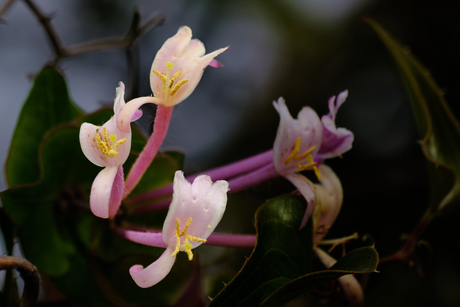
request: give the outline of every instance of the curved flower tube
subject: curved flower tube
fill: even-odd
[[[339,179],[329,166],[323,164],[318,167],[322,178],[320,184],[314,184],[316,195],[316,206],[312,217],[313,227],[313,242],[314,250],[321,262],[328,268],[335,264],[336,260],[318,246],[321,244],[338,244],[343,243],[352,238],[357,238],[357,234],[348,237],[327,241],[322,241],[335,221],[340,211],[343,201],[343,189]],[[352,306],[358,306],[362,304],[364,299],[363,289],[352,273],[341,277],[338,280],[341,285],[348,302]]]
[[[226,208],[227,198],[228,184],[225,180],[220,180],[213,183],[208,175],[199,175],[192,184],[186,180],[182,171],[175,172],[173,199],[163,226],[162,234],[163,242],[167,247],[164,253],[153,263],[144,269],[142,265],[135,265],[130,268],[130,273],[133,279],[139,287],[145,288],[150,287],[161,281],[170,271],[175,261],[176,255],[181,251],[186,252],[189,260],[193,260],[193,255],[192,250],[205,242],[220,221]]]
[[[341,285],[348,302],[350,306],[361,306],[364,301],[364,295],[363,290],[360,284],[354,276],[353,274],[348,274],[337,279]],[[334,258],[318,247],[314,247],[315,252],[323,264],[328,268],[332,267],[337,261]]]
[[[114,115],[105,123],[101,126],[96,126],[89,123],[84,123],[81,125],[79,137],[82,150],[85,156],[94,164],[104,168],[97,176],[92,185],[90,197],[90,206],[93,213],[97,216],[103,218],[114,218],[120,205],[123,193],[124,182],[122,165],[126,160],[130,152],[131,144],[131,130],[123,132],[118,129],[116,123],[116,118],[122,108],[125,104],[124,97],[125,87],[121,81],[116,91],[116,97],[114,101]],[[136,120],[141,116],[141,112],[134,112],[129,120],[133,121]]]
[[[313,233],[314,237],[313,240],[314,244],[320,242],[327,234],[339,214],[343,201],[343,189],[339,179],[330,167],[324,164],[319,166],[319,170],[321,174],[321,184],[314,184],[316,195],[316,204],[313,216]]]

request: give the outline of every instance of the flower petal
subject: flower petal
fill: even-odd
[[[321,147],[318,153],[318,158],[322,160],[329,158],[335,157],[351,149],[354,138],[354,136],[352,132],[344,128],[337,128],[335,122],[335,118],[339,108],[345,101],[348,95],[348,90],[340,93],[334,106],[335,96],[330,99],[328,103],[330,113],[322,117],[323,133],[323,138],[321,143]],[[317,161],[321,163],[323,161]]]
[[[154,262],[144,269],[142,265],[135,265],[131,267],[129,271],[131,276],[135,282],[139,287],[144,288],[150,287],[156,284],[165,278],[170,271],[175,261],[176,256],[171,256],[174,251],[175,246],[168,246],[162,255]]]
[[[315,189],[313,183],[305,177],[299,174],[294,173],[288,174],[283,176],[290,181],[299,191],[306,200],[308,205],[300,226],[299,229],[304,228],[311,216],[314,211],[316,204],[316,198]]]
[[[158,104],[162,104],[161,100],[155,97],[140,97],[130,101],[121,109],[116,118],[116,124],[118,129],[122,132],[126,133],[130,132],[130,124],[132,120],[138,119],[139,112],[139,108],[144,104],[149,103]]]
[[[192,221],[187,231],[187,233],[193,236],[205,239],[212,233],[222,217],[227,203],[227,192],[229,188],[228,184],[225,180],[220,180],[213,183],[208,175],[201,175],[196,178],[192,184],[185,179],[182,171],[177,171],[175,175],[173,198],[163,228],[163,239],[167,245],[171,240],[175,242],[174,234],[176,230],[176,219],[179,219],[182,228],[191,216]],[[199,246],[202,242],[191,241],[193,248]]]
[[[124,180],[123,169],[122,165],[119,165],[117,169],[117,173],[114,179],[111,192],[109,204],[109,219],[113,219],[116,215],[119,208],[120,207],[123,196],[124,188]]]
[[[350,275],[345,275],[337,279],[341,285],[350,306],[359,306],[363,303],[364,299],[364,295],[363,290],[360,284],[354,276],[353,274],[348,274]],[[314,250],[318,257],[324,265],[328,268],[332,267],[337,261],[323,250],[315,246]]]
[[[343,202],[343,191],[341,183],[339,179],[330,167],[324,164],[319,166],[319,170],[321,174],[321,184],[315,184],[317,198],[315,210],[313,214],[314,243],[321,241],[333,224],[339,213]]]
[[[172,106],[177,104],[184,100],[193,92],[200,80],[204,70],[216,56],[228,49],[228,47],[219,49],[206,55],[204,44],[198,39],[191,39],[192,35],[192,30],[188,27],[184,26],[179,29],[178,33],[167,40],[157,53],[152,64],[150,79],[151,88],[156,97],[160,98],[165,106]],[[187,80],[187,83],[182,84],[173,95],[169,95],[163,91],[164,81],[153,72],[157,71],[164,75],[167,70],[167,62],[173,63],[173,67],[168,76],[172,76],[180,71],[181,75],[176,79],[175,84],[183,80]],[[215,61],[212,66],[220,66]]]
[[[315,156],[319,149],[322,137],[322,125],[318,116],[314,110],[309,107],[305,107],[298,113],[298,119],[295,119],[291,116],[283,98],[279,98],[278,102],[273,103],[280,116],[280,122],[273,148],[275,169],[282,175],[289,173],[299,172],[300,170],[297,165],[297,161],[292,161],[287,164],[285,162],[286,158],[290,155],[293,150],[299,137],[301,140],[301,145],[299,149],[299,154],[309,150],[312,146],[316,146],[314,150],[311,151],[311,155]]]
[[[79,138],[81,147],[83,152],[87,159],[94,164],[101,167],[106,167],[111,166],[109,159],[98,149],[95,138],[95,135],[100,127],[87,123],[83,123],[80,128]]]
[[[90,207],[93,214],[99,217],[104,218],[109,218],[109,205],[110,201],[115,178],[118,172],[118,166],[114,166],[112,167],[107,167],[100,171],[96,177],[92,185],[90,197]]]

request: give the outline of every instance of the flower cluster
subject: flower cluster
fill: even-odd
[[[198,84],[207,65],[219,68],[223,66],[213,58],[228,49],[228,47],[206,54],[203,42],[192,38],[191,28],[183,26],[174,36],[167,40],[158,52],[151,67],[150,82],[154,96],[137,98],[125,103],[124,98],[124,85],[120,81],[114,104],[114,116],[101,127],[84,122],[80,131],[80,140],[83,153],[93,163],[104,168],[97,176],[91,188],[90,205],[92,211],[97,217],[113,219],[124,199],[129,203],[150,201],[151,205],[140,208],[138,212],[169,208],[162,230],[145,232],[117,229],[118,234],[134,242],[165,248],[164,253],[147,268],[137,264],[131,267],[130,274],[139,287],[149,287],[159,283],[170,271],[180,250],[185,252],[190,260],[194,259],[192,250],[211,239],[216,245],[239,246],[255,246],[255,236],[235,236],[233,242],[229,235],[211,235],[224,214],[227,202],[227,192],[233,193],[279,176],[283,177],[290,181],[304,197],[308,205],[300,225],[302,229],[312,217],[314,250],[326,266],[330,267],[335,261],[318,247],[337,217],[343,201],[343,191],[340,181],[331,168],[324,164],[325,160],[339,156],[351,149],[354,136],[349,130],[336,127],[335,121],[338,110],[348,96],[347,90],[328,100],[329,114],[319,117],[311,107],[304,107],[295,120],[291,115],[282,97],[273,104],[280,117],[280,122],[272,150],[244,160],[200,174],[185,178],[182,171],[177,171],[172,184],[128,199],[128,197],[157,153],[160,146],[166,135],[173,107],[188,97]],[[131,132],[130,123],[141,116],[139,109],[145,103],[157,104],[157,109],[153,133],[125,179],[123,165],[129,155],[131,143]],[[359,301],[363,298],[353,276],[345,276],[344,290]],[[312,170],[320,183],[314,183],[301,173]]]

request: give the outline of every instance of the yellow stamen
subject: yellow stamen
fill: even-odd
[[[289,164],[292,161],[297,160],[301,160],[296,162],[297,167],[301,170],[306,170],[313,169],[319,181],[320,179],[321,181],[321,175],[317,167],[317,163],[313,161],[313,158],[311,154],[316,147],[316,145],[311,146],[308,150],[299,155],[297,154],[300,152],[301,142],[301,137],[299,137],[296,141],[295,147],[294,148],[291,153],[286,159],[284,162],[285,165]]]
[[[188,80],[184,79],[182,80],[180,80],[174,87],[171,91],[169,95],[172,96],[178,91],[181,86],[188,82]]]
[[[201,242],[206,243],[207,240],[189,235],[186,232],[192,221],[192,217],[190,217],[187,222],[182,231],[181,232],[180,225],[180,220],[176,218],[176,230],[174,235],[176,239],[176,247],[174,251],[171,255],[171,257],[172,257],[176,256],[179,252],[180,251],[180,247],[182,247],[187,254],[190,261],[193,259],[193,255],[192,250],[191,252],[193,246],[189,241]],[[181,242],[180,237],[184,237],[184,242],[181,246]]]
[[[162,90],[165,99],[174,95],[182,86],[188,82],[188,80],[186,79],[179,80],[176,84],[176,80],[182,75],[182,71],[180,71],[176,72],[171,78],[170,76],[172,68],[174,68],[174,64],[172,62],[168,62],[166,63],[167,71],[163,74],[161,73],[157,70],[153,70],[152,72],[159,77],[162,82]],[[154,95],[157,96],[157,93]]]
[[[104,126],[103,131],[103,135],[102,139],[99,133],[95,133],[95,141],[99,150],[101,151],[101,153],[110,158],[113,158],[118,156],[119,154],[117,150],[118,147],[122,144],[128,140],[125,138],[121,139],[117,141],[117,135],[113,132],[109,137],[107,131],[107,130]]]

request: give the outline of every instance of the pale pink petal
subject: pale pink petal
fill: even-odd
[[[113,110],[114,110],[114,114],[117,114],[125,104],[124,96],[125,92],[125,87],[124,83],[120,81],[119,84],[119,85],[116,89],[116,97],[114,101],[114,105]]]
[[[226,51],[229,47],[224,47],[195,60],[186,58],[179,58],[173,62],[176,68],[177,67],[182,70],[183,75],[182,79],[186,79],[189,81],[183,85],[177,92],[174,96],[174,105],[179,103],[187,98],[195,89],[201,79],[205,69],[209,64],[213,58]]]
[[[307,202],[307,208],[303,217],[301,224],[299,228],[300,229],[304,228],[314,211],[316,204],[316,200],[315,189],[313,183],[305,177],[301,175],[296,173],[288,174],[283,176],[290,181],[300,192]]]
[[[142,97],[131,100],[120,110],[116,119],[116,125],[119,130],[125,133],[130,133],[130,124],[134,117],[135,119],[138,114],[139,108],[144,104],[149,103],[158,104],[162,104],[161,100],[155,97]]]
[[[172,57],[177,57],[181,56],[185,49],[189,44],[191,40],[192,36],[192,30],[187,26],[182,26],[175,35],[168,39],[166,41],[157,53],[152,64],[151,70],[157,70],[161,72],[166,68],[166,63],[171,60]],[[203,52],[204,55],[204,49]]]
[[[117,173],[114,179],[111,192],[109,204],[109,219],[113,219],[116,215],[119,208],[121,204],[122,199],[124,190],[124,180],[123,169],[122,165],[118,165]]]
[[[330,112],[329,114],[322,117],[323,133],[323,137],[320,150],[318,153],[318,162],[321,162],[325,159],[335,157],[344,153],[351,149],[354,138],[354,136],[352,132],[344,128],[337,128],[335,122],[335,118],[339,108],[345,101],[348,95],[348,91],[340,93],[335,104],[335,97],[333,97],[329,100],[328,105]]]
[[[359,306],[363,304],[364,300],[364,295],[363,290],[360,284],[354,276],[353,274],[349,274],[338,278],[338,282],[339,281],[350,306]],[[324,265],[328,268],[332,267],[337,261],[332,257],[321,249],[316,246],[314,249],[318,257]]]
[[[185,179],[182,171],[177,171],[175,175],[173,198],[163,228],[163,238],[166,244],[174,243],[175,239],[174,234],[176,230],[176,219],[179,219],[182,229],[191,216],[192,222],[188,228],[187,233],[193,236],[205,239],[212,233],[222,217],[226,206],[227,200],[228,182],[221,180],[212,183],[211,178],[206,175],[201,175],[196,178],[192,184]],[[199,246],[202,242],[191,241],[193,248]]]
[[[95,135],[100,127],[87,123],[83,123],[80,128],[79,138],[81,147],[83,152],[87,159],[94,164],[98,166],[103,167],[112,166],[111,161],[98,149],[97,144],[95,139]]]
[[[160,98],[165,106],[173,106],[179,103],[188,97],[193,92],[200,80],[204,70],[216,56],[228,49],[228,47],[220,49],[205,55],[205,48],[202,42],[196,39],[191,40],[192,32],[189,27],[184,26],[179,29],[176,35],[167,40],[158,52],[152,64],[150,78],[151,88],[156,97]],[[169,73],[169,78],[180,71],[182,74],[176,80],[174,84],[178,84],[181,80],[187,80],[187,83],[183,84],[172,96],[163,90],[163,81],[153,72],[156,71],[164,75],[168,70],[167,65],[168,61],[172,63],[173,67]],[[216,62],[212,62],[212,66],[218,67],[220,63]]]
[[[112,167],[107,167],[100,171],[96,177],[92,185],[90,196],[90,207],[93,214],[99,217],[104,218],[109,218],[109,205],[113,186],[115,178],[118,172],[118,166],[114,166]]]
[[[174,251],[175,246],[168,246],[162,255],[154,262],[144,269],[142,265],[135,265],[131,267],[129,271],[131,276],[137,285],[142,288],[147,288],[152,286],[163,280],[170,271],[175,261],[176,256],[171,256]]]
[[[313,215],[314,243],[320,242],[330,229],[337,217],[341,208],[343,200],[343,191],[341,183],[339,179],[330,167],[323,164],[318,167],[321,174],[321,184],[315,184],[317,198],[316,199],[316,206]]]
[[[305,152],[315,145],[315,149],[311,151],[311,155],[315,156],[319,149],[322,137],[322,125],[320,119],[314,110],[309,107],[305,107],[299,112],[298,119],[295,119],[291,116],[283,98],[279,98],[278,102],[273,103],[275,108],[280,115],[280,122],[273,148],[273,156],[275,167],[280,174],[283,175],[300,171],[297,165],[298,161],[294,160],[285,165],[286,158],[293,152],[297,139],[301,138],[301,144],[299,154]]]
[[[106,159],[110,164],[115,166],[122,165],[127,159],[130,153],[131,145],[131,141],[132,135],[130,130],[126,133],[119,130],[116,124],[116,118],[114,115],[110,120],[106,122],[103,126],[98,129],[99,133],[102,140],[103,134],[103,128],[106,128],[108,137],[109,136],[115,133],[116,137],[116,141],[111,141],[112,146],[114,146],[117,140],[126,139],[126,141],[118,146],[115,150],[118,152],[118,156],[112,158],[106,157]]]

